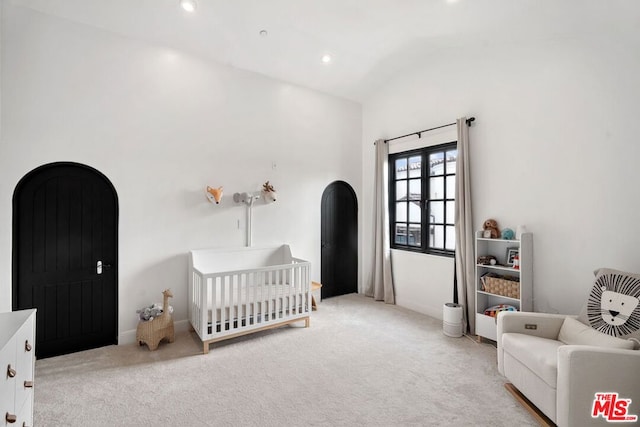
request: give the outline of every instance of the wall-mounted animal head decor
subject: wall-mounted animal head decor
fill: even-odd
[[[270,203],[275,202],[277,198],[277,194],[274,188],[269,182],[270,181],[266,181],[263,185],[262,191],[265,202]]]
[[[208,186],[206,188],[206,195],[208,200],[212,203],[219,204],[221,200],[223,193],[223,187],[221,186],[217,188],[213,188]]]

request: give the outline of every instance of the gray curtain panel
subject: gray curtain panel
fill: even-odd
[[[365,295],[389,304],[395,304],[391,260],[389,227],[388,194],[388,144],[381,139],[375,142],[376,156],[374,190],[374,220],[373,239],[372,270],[370,279],[367,284],[365,291]]]
[[[473,235],[474,237],[471,198],[469,145],[469,128],[465,117],[457,119],[457,130],[458,134],[457,149],[458,153],[457,157],[456,180],[455,196],[456,202],[455,220],[456,238],[456,250],[455,254],[456,266],[458,302],[463,306],[465,329],[468,327],[470,333],[475,335],[475,293],[474,272],[475,260]]]

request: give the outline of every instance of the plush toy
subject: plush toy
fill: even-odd
[[[163,305],[159,303],[156,303],[148,307],[145,307],[136,311],[139,316],[139,319],[145,321],[150,321],[157,317],[163,313]],[[171,314],[173,311],[173,307],[168,305],[168,312]]]
[[[487,219],[484,223],[483,228],[484,230],[483,237],[488,238],[492,238],[494,239],[500,237],[500,230],[499,232],[497,221],[493,219]]]
[[[515,234],[513,230],[509,228],[506,228],[502,230],[501,235],[502,239],[507,240],[513,240],[515,236]]]
[[[636,348],[640,348],[640,274],[633,274],[611,269],[601,269],[596,271],[596,277],[586,307],[586,314],[584,308],[578,319],[596,330],[615,337],[634,340]]]
[[[484,313],[486,316],[497,317],[497,316],[500,312],[507,311],[518,311],[516,307],[511,305],[505,304],[500,304],[498,305],[492,306],[486,309]]]
[[[495,256],[491,255],[480,255],[477,260],[477,264],[482,265],[495,265],[497,264],[497,260]]]

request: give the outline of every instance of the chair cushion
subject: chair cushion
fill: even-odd
[[[518,333],[506,333],[502,335],[502,349],[526,366],[552,388],[555,389],[557,382],[557,348],[564,345],[562,342]]]
[[[619,338],[634,339],[636,348],[640,347],[640,274],[633,274],[611,269],[600,269],[595,272],[596,277],[587,302],[578,318],[583,323],[600,332]]]
[[[612,348],[627,349],[634,349],[634,342],[624,339],[616,338],[598,331],[586,325],[571,317],[567,317],[564,321],[557,339],[565,344],[584,345],[588,345]]]

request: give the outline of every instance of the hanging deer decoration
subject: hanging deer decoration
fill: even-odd
[[[269,182],[270,181],[266,181],[263,185],[262,191],[265,202],[270,203],[275,202],[277,198],[277,194],[274,188]]]

